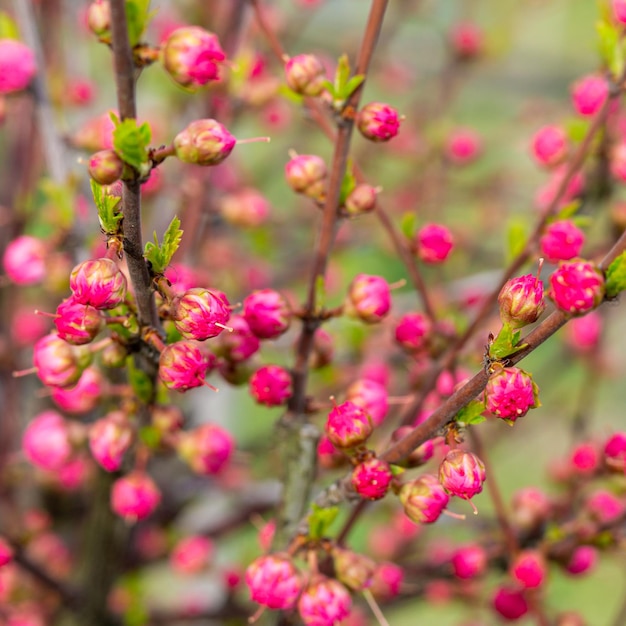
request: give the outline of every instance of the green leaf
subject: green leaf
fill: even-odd
[[[326,294],[325,279],[323,275],[318,275],[315,282],[315,296],[316,308],[318,311],[323,308],[324,308],[326,300]]]
[[[620,31],[617,26],[608,20],[601,20],[596,23],[596,28],[599,38],[599,42],[600,54],[612,74],[613,78],[618,78],[623,73],[624,65],[624,49],[620,37]]]
[[[523,250],[528,237],[526,225],[524,221],[518,219],[514,219],[508,224],[507,239],[507,259],[511,260],[517,257]]]
[[[160,245],[155,231],[154,236],[154,243],[150,242],[146,242],[144,256],[151,265],[151,269],[154,274],[162,274],[170,263],[173,256],[179,247],[183,232],[180,228],[180,219],[175,215],[163,236],[163,240]]]
[[[19,31],[18,27],[16,23],[9,15],[9,14],[3,11],[0,11],[0,38],[12,39],[19,40]]]
[[[621,254],[611,263],[606,272],[606,294],[607,298],[614,298],[622,291],[626,289],[626,251]]]
[[[518,345],[519,343],[521,333],[519,330],[514,332],[509,324],[504,324],[497,336],[489,346],[489,357],[496,360],[501,360],[513,354],[526,347],[526,344]]]
[[[389,467],[391,472],[393,476],[398,476],[403,474],[406,470],[406,468],[394,464],[390,464]]]
[[[128,28],[128,34],[131,47],[133,47],[139,43],[144,32],[148,24],[151,15],[149,11],[150,0],[126,0],[126,12]]]
[[[455,417],[455,420],[466,425],[474,425],[482,422],[486,419],[482,414],[485,410],[485,404],[484,400],[474,400],[458,411]]]
[[[341,95],[342,99],[347,100],[362,83],[365,79],[365,75],[358,74],[352,77],[348,80]]]
[[[413,240],[417,227],[417,215],[413,212],[407,212],[402,215],[400,225],[400,229],[407,239]]]
[[[100,185],[92,179],[90,181],[92,193],[97,209],[101,230],[108,236],[114,236],[121,233],[121,221],[124,215],[117,209],[121,199],[107,194],[104,187]]]
[[[345,172],[340,191],[340,205],[344,204],[349,194],[353,191],[356,186],[356,179],[352,171],[351,161],[349,162]]]
[[[113,147],[117,155],[126,163],[139,170],[144,166],[149,163],[148,148],[151,138],[151,131],[148,123],[144,122],[141,126],[137,126],[137,119],[131,118],[120,121],[112,113],[111,118],[117,126],[113,132]]]
[[[322,508],[314,504],[312,506],[312,512],[308,515],[309,531],[309,537],[314,540],[323,538],[326,534],[327,530],[336,518],[339,512],[339,507]]]
[[[559,221],[563,220],[570,219],[576,214],[583,204],[580,200],[576,199],[563,207],[558,213],[551,221]]]
[[[590,124],[588,120],[577,118],[571,118],[566,122],[565,126],[568,137],[575,143],[580,143],[586,135]]]
[[[135,394],[139,400],[147,404],[152,400],[153,390],[153,386],[149,376],[143,370],[139,369],[135,366],[133,357],[127,357],[127,370],[130,384]]]
[[[140,427],[139,432],[139,437],[142,442],[147,446],[152,449],[156,449],[159,445],[161,441],[161,433],[158,428],[150,425]]]
[[[350,63],[347,55],[343,54],[338,60],[335,76],[334,86],[336,94],[341,94],[343,91],[350,77]]]

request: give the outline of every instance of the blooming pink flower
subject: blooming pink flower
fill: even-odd
[[[165,347],[159,358],[159,376],[164,385],[168,388],[183,392],[203,385],[210,363],[207,357],[198,346],[189,341],[178,341]]]
[[[73,387],[56,387],[52,388],[51,396],[56,405],[66,413],[77,414],[86,413],[94,409],[102,397],[104,381],[102,375],[98,369],[91,367],[87,367],[82,373],[79,379]]]
[[[115,262],[107,258],[100,258],[83,262],[74,267],[70,275],[70,288],[72,289],[74,301],[78,303],[91,306],[99,310],[114,308],[123,303],[126,297],[127,283],[124,275]]]
[[[177,329],[185,338],[201,341],[214,337],[222,333],[230,316],[230,304],[225,294],[220,291],[201,288],[192,288],[174,300],[172,308],[172,318]]]
[[[382,385],[374,381],[363,378],[356,381],[349,386],[346,392],[346,399],[363,408],[369,415],[374,426],[380,425],[383,422],[388,410],[388,394],[386,388]]]
[[[286,62],[285,67],[286,82],[290,89],[299,94],[312,97],[318,96],[324,89],[324,82],[326,79],[326,74],[324,66],[317,56],[309,54],[300,54],[291,58]]]
[[[48,410],[37,415],[28,425],[23,435],[22,446],[25,455],[30,462],[43,469],[54,471],[62,467],[68,460],[72,451],[69,435],[68,425],[61,415],[54,411]]]
[[[480,575],[486,570],[487,564],[487,555],[485,549],[479,544],[468,544],[457,549],[452,556],[451,562],[456,576],[461,579],[470,579]]]
[[[180,574],[193,574],[198,572],[205,568],[211,560],[215,549],[213,542],[207,537],[199,535],[194,535],[181,539],[174,547],[170,555],[170,563],[173,570]]]
[[[494,608],[499,615],[508,620],[517,620],[526,614],[529,610],[527,601],[522,590],[512,586],[503,585],[497,588],[492,600]]]
[[[73,296],[64,300],[58,305],[54,322],[59,336],[69,343],[76,345],[82,345],[91,342],[100,331],[103,325],[103,319],[101,313],[94,307],[77,302]]]
[[[31,49],[24,44],[13,39],[4,38],[0,40],[0,95],[23,90],[28,86],[37,71],[35,55]]]
[[[525,415],[529,409],[539,407],[538,390],[530,375],[521,369],[513,367],[505,368],[499,370],[490,377],[485,389],[486,410],[499,418],[513,421]]]
[[[585,240],[585,234],[570,220],[559,220],[548,225],[544,233],[540,239],[541,254],[551,262],[555,262],[561,260],[569,260],[579,255]]]
[[[290,373],[283,368],[276,365],[268,365],[260,368],[252,375],[249,381],[249,388],[250,394],[255,401],[266,406],[279,406],[285,403],[292,393],[292,379]]]
[[[575,82],[572,88],[572,101],[575,109],[581,116],[593,116],[598,112],[608,97],[609,93],[609,88],[606,79],[600,76],[591,74],[581,78]]]
[[[559,267],[550,277],[550,289],[548,294],[555,304],[561,311],[574,315],[582,315],[597,307],[604,300],[605,290],[605,282],[604,275],[592,262],[578,261],[562,262]]]
[[[381,321],[389,312],[391,305],[391,298],[389,285],[382,277],[373,275],[358,274],[351,283],[348,289],[348,294],[345,302],[346,312],[350,315],[357,318],[366,323],[376,323]]]
[[[130,446],[133,436],[133,431],[126,414],[121,411],[112,411],[103,418],[98,420],[91,425],[89,431],[89,446],[94,458],[106,471],[111,472],[118,470],[121,466],[124,454]]]
[[[288,185],[295,191],[312,198],[318,198],[325,190],[328,171],[325,161],[320,157],[316,155],[296,155],[285,166],[285,175]]]
[[[352,604],[350,594],[339,581],[319,575],[312,581],[302,593],[298,602],[298,611],[303,621],[306,626],[333,626],[343,619],[349,614]]]
[[[417,479],[403,485],[400,491],[399,496],[407,516],[416,523],[432,523],[436,521],[446,507],[449,501],[449,495],[436,477],[426,473]]]
[[[114,513],[130,522],[140,521],[151,515],[160,503],[161,499],[161,492],[150,476],[144,472],[136,470],[114,482],[111,491],[111,506]]]
[[[336,406],[330,412],[325,427],[325,431],[329,439],[334,446],[341,449],[354,447],[366,441],[372,432],[373,428],[371,418],[365,410],[352,402],[348,401]]]
[[[454,449],[449,451],[439,467],[439,479],[446,492],[464,499],[470,499],[475,495],[481,492],[486,476],[484,464],[475,454],[458,449]]]
[[[41,282],[46,274],[46,261],[47,251],[45,243],[41,240],[27,235],[22,235],[11,241],[6,247],[3,258],[3,267],[8,278],[17,285],[33,285]],[[0,77],[2,73],[0,68]]]
[[[571,555],[569,560],[566,565],[567,572],[574,575],[579,575],[587,573],[595,567],[598,557],[598,550],[592,546],[582,545],[575,548]]]
[[[452,250],[454,245],[454,239],[449,229],[440,224],[426,224],[416,233],[415,246],[419,258],[424,262],[430,264],[436,264],[444,262],[447,258]]]
[[[372,141],[379,142],[384,142],[388,141],[397,135],[401,121],[399,116],[397,110],[387,104],[379,102],[371,102],[363,107],[358,113],[356,119],[356,124],[358,129],[364,137]]]
[[[482,151],[482,141],[479,135],[471,129],[460,128],[453,131],[447,140],[446,149],[446,157],[453,163],[457,165],[465,165],[470,163],[476,159]]]
[[[537,131],[533,137],[531,146],[534,159],[540,165],[546,167],[551,167],[560,163],[566,157],[568,150],[568,140],[566,132],[560,127],[556,126],[544,126]]]
[[[81,358],[82,354],[79,350],[59,337],[55,334],[48,334],[43,337],[35,344],[33,352],[33,362],[39,378],[45,385],[63,387],[74,385],[79,379],[84,369]]]
[[[234,450],[235,443],[231,434],[221,427],[215,424],[204,424],[195,429],[181,434],[177,446],[177,452],[189,465],[197,473],[203,475],[214,475],[222,471],[230,459]]]
[[[236,140],[223,125],[212,119],[200,119],[192,122],[174,138],[174,145],[177,157],[183,162],[205,166],[218,165],[228,157],[236,144]]]
[[[432,329],[431,324],[427,317],[420,313],[407,313],[400,318],[395,327],[395,340],[401,347],[410,352],[420,351],[426,346]]]
[[[545,560],[541,553],[535,550],[522,550],[516,557],[511,565],[510,571],[511,577],[526,589],[538,588],[544,584],[547,574],[547,568]]]
[[[362,462],[355,466],[352,473],[351,482],[356,492],[363,498],[371,500],[377,500],[383,498],[386,494],[393,477],[390,467],[384,460],[373,458]]]
[[[254,291],[243,300],[243,315],[253,333],[261,339],[274,339],[286,332],[290,325],[292,313],[289,304],[279,292],[271,289],[263,289]]]
[[[273,554],[258,558],[250,564],[246,570],[245,579],[250,591],[252,600],[271,609],[290,609],[294,607],[302,590],[303,584],[302,578],[290,557],[285,554]]]

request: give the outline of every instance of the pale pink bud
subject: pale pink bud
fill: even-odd
[[[207,537],[197,535],[182,538],[174,547],[170,555],[170,563],[173,570],[180,574],[186,575],[198,573],[206,567],[211,560],[215,550],[213,542]]]
[[[523,592],[515,587],[505,585],[497,588],[492,600],[494,608],[499,615],[508,620],[517,620],[526,614],[529,610],[528,604]]]
[[[29,84],[37,71],[35,55],[31,49],[17,40],[6,38],[0,39],[0,95],[24,90]]]
[[[556,262],[560,260],[569,260],[579,255],[585,240],[585,234],[570,220],[561,220],[548,225],[540,240],[540,247],[542,256],[546,257],[550,262]]]
[[[626,0],[612,0],[613,15],[616,21],[622,24],[626,24]]]
[[[535,550],[524,550],[518,554],[511,565],[510,572],[512,578],[520,584],[523,588],[528,589],[538,588],[544,584],[547,574],[547,568],[545,560],[541,553]]]
[[[168,388],[182,392],[204,385],[204,380],[210,365],[208,358],[197,345],[189,341],[180,341],[166,346],[161,353],[159,360],[159,376],[164,385]]]
[[[459,165],[465,165],[470,163],[476,159],[482,151],[482,141],[479,135],[474,131],[470,129],[461,128],[452,132],[448,138],[445,149],[447,158],[454,164]]]
[[[398,134],[400,123],[400,119],[397,110],[387,104],[379,102],[371,102],[363,107],[358,113],[356,119],[356,124],[358,129],[365,138],[375,142],[387,142]]]
[[[228,320],[228,324],[231,331],[222,333],[219,338],[219,346],[216,352],[221,356],[229,361],[238,362],[244,361],[248,359],[258,351],[260,347],[260,342],[257,336],[251,331],[247,321],[240,315],[234,315]]]
[[[169,36],[162,47],[161,56],[164,68],[176,83],[190,90],[195,90],[204,85],[219,78],[218,64],[226,58],[216,35],[197,26],[189,26],[176,29]]]
[[[552,167],[562,162],[567,155],[568,151],[568,138],[566,133],[561,127],[555,126],[544,126],[537,131],[533,137],[531,146],[534,159],[540,165],[546,167]]]
[[[161,501],[161,493],[154,481],[144,472],[136,470],[114,482],[111,491],[111,506],[114,513],[129,522],[135,522],[144,519],[152,514]]]
[[[113,133],[115,126],[111,118],[111,113],[116,111],[108,111],[96,117],[87,120],[72,137],[72,144],[77,147],[91,152],[111,148],[113,147]]]
[[[525,529],[530,529],[538,527],[546,521],[551,513],[552,505],[550,500],[544,492],[535,487],[525,487],[516,492],[512,500],[512,516],[515,523]]]
[[[177,329],[184,338],[200,341],[216,336],[223,332],[224,328],[230,317],[230,304],[225,294],[220,291],[201,288],[193,288],[186,291],[182,296],[175,298],[172,309],[172,318]]]
[[[315,199],[320,198],[325,191],[326,187],[326,181],[328,172],[326,164],[322,158],[316,155],[297,155],[290,160],[285,166],[285,173],[286,181],[293,190]]]
[[[45,317],[26,307],[17,307],[11,320],[10,332],[13,339],[18,347],[30,346],[47,333],[48,329],[48,324]]]
[[[373,428],[371,418],[364,409],[349,401],[336,406],[329,413],[325,427],[325,431],[329,439],[334,446],[341,449],[355,447],[365,442],[372,432]]]
[[[592,546],[583,545],[577,547],[572,553],[565,567],[570,574],[579,575],[587,573],[595,567],[598,559],[598,554],[597,549]]]
[[[261,339],[274,339],[286,332],[290,325],[292,313],[289,304],[280,293],[271,289],[264,289],[253,292],[244,299],[243,306],[243,315],[253,333]]]
[[[461,547],[454,552],[451,561],[454,571],[455,576],[461,579],[471,579],[484,573],[488,563],[487,554],[484,548],[479,544],[471,544]]]
[[[550,277],[550,289],[548,294],[558,308],[565,313],[573,315],[583,315],[595,308],[603,301],[605,293],[605,282],[604,275],[592,262],[581,261],[562,262],[559,267]]]
[[[91,104],[94,99],[96,90],[95,87],[95,83],[87,79],[79,77],[69,77],[67,80],[65,97],[68,103],[75,106],[83,106]]]
[[[251,563],[246,570],[245,579],[250,591],[252,600],[271,609],[291,609],[295,606],[303,586],[302,577],[288,555],[284,554],[274,554],[260,557]]]
[[[283,405],[292,394],[292,379],[290,373],[283,368],[276,365],[268,365],[260,368],[250,377],[249,384],[249,391],[251,396],[257,403],[272,407]]]
[[[510,325],[514,329],[518,329],[535,322],[541,315],[545,308],[543,283],[535,276],[530,274],[508,280],[500,292],[498,299],[502,323]]]
[[[103,318],[99,311],[93,307],[77,302],[72,296],[59,304],[56,311],[56,316],[54,322],[59,336],[70,344],[77,345],[82,345],[91,342],[100,331],[103,325]]]
[[[622,182],[626,181],[626,143],[619,143],[613,147],[610,153],[610,169],[611,173],[615,179]]]
[[[74,267],[70,275],[70,287],[75,301],[81,304],[89,305],[99,310],[112,309],[123,303],[126,296],[127,283],[124,275],[115,262],[107,258],[100,258],[83,262]]]
[[[220,426],[213,424],[205,424],[195,429],[181,434],[177,447],[177,451],[181,458],[197,473],[203,475],[215,475],[224,469],[233,454],[235,444],[232,435]]]
[[[389,285],[382,277],[373,275],[358,274],[351,283],[348,289],[348,293],[345,303],[346,313],[351,316],[357,318],[366,323],[379,323],[388,313],[391,306],[391,297]]]
[[[299,94],[312,97],[318,96],[324,89],[324,82],[326,79],[326,74],[324,66],[318,57],[310,54],[300,54],[291,58],[286,62],[285,67],[286,82],[290,89]]]
[[[346,394],[346,399],[363,408],[369,415],[374,426],[381,424],[383,422],[388,410],[388,394],[386,388],[382,385],[369,379],[360,379],[351,384],[348,388]]]
[[[585,502],[585,507],[588,512],[595,520],[604,525],[613,523],[623,517],[626,509],[622,499],[605,489],[598,489],[588,496]]]
[[[33,362],[39,378],[45,385],[63,387],[74,385],[79,379],[84,368],[81,362],[81,354],[78,349],[54,334],[48,334],[43,337],[35,344],[33,352]]]
[[[376,205],[376,198],[378,190],[370,185],[366,184],[359,184],[349,193],[345,200],[345,211],[350,217],[354,217],[360,215],[373,211]]]
[[[24,453],[29,461],[38,467],[52,471],[58,470],[68,461],[72,451],[68,424],[61,415],[54,411],[48,410],[37,415],[28,425],[23,435],[22,446]]]
[[[335,572],[339,581],[351,589],[356,591],[360,591],[367,588],[371,585],[373,575],[377,565],[369,558],[350,550],[339,547],[333,547],[332,554]]]
[[[317,455],[319,466],[325,469],[330,469],[342,466],[346,459],[343,453],[334,446],[327,435],[323,434],[319,441],[317,449]]]
[[[414,245],[420,259],[424,262],[430,264],[437,264],[442,263],[446,260],[453,248],[454,244],[454,240],[452,234],[448,228],[440,224],[427,224],[418,230],[416,234]]]
[[[177,156],[182,162],[206,166],[217,165],[228,157],[236,144],[236,140],[223,125],[212,119],[203,119],[193,121],[175,137],[174,144]]]
[[[43,280],[46,274],[46,261],[47,251],[45,243],[41,239],[26,235],[22,235],[11,241],[6,247],[3,258],[3,267],[8,278],[15,284],[24,286],[38,284]]]
[[[603,325],[601,315],[596,311],[593,311],[581,317],[572,319],[565,328],[565,336],[570,347],[580,353],[584,354],[596,348],[600,339]]]
[[[575,109],[581,116],[593,116],[598,112],[608,97],[609,93],[609,88],[606,79],[597,75],[588,75],[575,82],[572,88],[572,101]]]
[[[600,461],[600,453],[596,444],[589,442],[585,442],[575,446],[570,455],[570,462],[573,469],[577,472],[584,475],[589,475],[594,473],[598,469]]]
[[[82,373],[79,379],[75,385],[71,387],[56,387],[52,388],[51,396],[56,405],[66,413],[75,414],[87,413],[95,408],[102,397],[104,382],[102,375],[96,368],[88,367]]]
[[[482,31],[476,24],[469,22],[463,22],[455,25],[451,29],[449,37],[451,46],[455,54],[459,59],[466,60],[472,59],[479,55],[483,52],[484,42],[484,35]]]
[[[0,567],[5,566],[13,560],[13,551],[11,547],[7,541],[0,535]]]
[[[111,15],[109,0],[93,0],[87,10],[87,24],[90,30],[103,42],[110,42],[111,35],[110,31]]]
[[[90,477],[93,466],[91,462],[83,455],[76,455],[55,472],[55,477],[60,487],[68,491],[72,491],[80,489],[84,487]]]
[[[454,449],[449,452],[441,463],[439,469],[439,480],[448,493],[464,499],[470,499],[481,492],[486,476],[484,464],[475,454],[458,449]]]
[[[436,521],[446,507],[449,501],[449,495],[436,477],[426,473],[417,479],[403,485],[399,494],[406,515],[415,523],[432,523]]]
[[[267,199],[258,191],[252,188],[246,188],[223,197],[220,203],[220,207],[221,213],[225,220],[231,224],[242,227],[253,228],[262,225],[268,218],[270,211],[270,205]]]
[[[356,465],[352,471],[351,482],[356,492],[363,498],[371,500],[377,500],[383,498],[386,494],[393,477],[390,467],[385,461],[375,458],[371,458]]]
[[[404,578],[404,570],[400,566],[390,562],[379,564],[375,571],[370,588],[372,592],[376,597],[388,600],[396,596],[400,593]]]
[[[88,173],[92,179],[101,185],[110,185],[120,179],[124,170],[124,163],[112,148],[94,153],[89,159],[88,164]]]
[[[333,626],[349,615],[352,604],[350,594],[342,584],[336,580],[319,575],[312,581],[302,593],[298,602],[298,611],[305,626]]]
[[[91,425],[89,431],[89,444],[91,452],[94,458],[102,468],[109,472],[117,471],[121,466],[125,452],[130,446],[133,436],[133,431],[126,414],[121,411],[112,411],[103,418],[98,420]]]
[[[432,325],[426,316],[420,313],[407,313],[400,318],[397,323],[395,329],[395,340],[401,347],[409,352],[418,352],[426,347],[432,329]]]
[[[531,377],[527,372],[515,367],[505,368],[499,370],[490,377],[485,389],[486,409],[494,415],[502,419],[513,421],[525,415],[529,409],[539,407],[538,390]]]

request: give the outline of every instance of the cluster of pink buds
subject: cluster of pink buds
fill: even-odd
[[[514,329],[521,328],[536,321],[541,315],[545,308],[543,283],[535,276],[530,274],[511,279],[504,285],[498,297],[498,302],[500,309],[500,316],[503,324],[507,324]]]
[[[28,46],[14,39],[2,38],[0,41],[0,95],[21,91],[27,88],[37,71],[36,61],[34,53]]]
[[[401,119],[398,114],[397,110],[387,104],[379,102],[371,102],[363,107],[358,113],[356,119],[356,124],[358,129],[365,138],[375,142],[387,142],[398,134]]]
[[[605,293],[605,279],[601,271],[591,262],[580,260],[575,260],[568,262],[562,262],[557,269],[550,277],[550,289],[548,294],[558,308],[565,313],[573,315],[583,315],[597,307],[603,301]]]
[[[378,323],[387,315],[391,307],[391,297],[389,284],[380,276],[360,274],[353,279],[348,289],[348,294],[344,304],[346,313],[351,316],[357,318],[366,323]]]
[[[540,406],[537,387],[528,373],[518,368],[512,367],[504,367],[495,372],[489,379],[484,392],[487,411],[497,417],[512,422],[525,415],[531,409]]]
[[[172,318],[177,330],[187,339],[202,341],[219,335],[225,328],[230,316],[231,307],[226,295],[220,291],[201,288],[191,288],[174,300],[172,307]]]

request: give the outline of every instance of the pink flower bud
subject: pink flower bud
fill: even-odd
[[[188,290],[182,295],[174,300],[172,308],[172,318],[177,329],[184,338],[202,341],[216,336],[223,332],[224,326],[228,321],[230,316],[230,304],[225,294],[220,291],[201,288],[193,288]]]
[[[221,214],[227,222],[236,226],[251,228],[257,227],[266,222],[270,212],[270,205],[267,199],[258,191],[252,188],[247,188],[225,196],[221,199],[220,206]]]
[[[124,167],[124,163],[113,149],[107,149],[96,152],[89,158],[88,167],[88,173],[92,179],[101,185],[110,185],[120,179],[123,173]]]
[[[31,346],[39,339],[47,333],[48,329],[48,324],[46,318],[25,306],[20,306],[15,309],[11,322],[10,333],[17,347]]]
[[[5,566],[13,560],[13,551],[11,547],[7,541],[0,535],[0,567]]]
[[[606,79],[597,75],[588,75],[575,82],[572,88],[572,101],[575,109],[581,116],[593,116],[599,111],[609,95],[609,88]]]
[[[565,328],[565,336],[569,346],[577,352],[584,354],[596,348],[599,342],[603,325],[601,316],[597,311],[593,311],[583,316],[570,320]]]
[[[347,549],[337,547],[333,547],[332,554],[335,572],[339,581],[344,584],[349,588],[356,591],[360,591],[369,587],[377,565],[371,559]]]
[[[457,165],[466,165],[476,160],[482,151],[482,141],[479,135],[471,129],[460,128],[452,132],[448,138],[445,148],[446,155],[450,162]]]
[[[524,529],[533,529],[545,523],[551,513],[552,505],[550,500],[544,492],[535,487],[526,487],[517,491],[514,495],[512,502],[512,516],[514,523]]]
[[[216,352],[221,356],[229,361],[238,362],[244,361],[248,359],[258,351],[260,347],[260,342],[257,336],[252,333],[246,320],[240,315],[234,315],[228,320],[228,324],[232,331],[222,333],[219,338],[219,346]]]
[[[352,402],[348,401],[336,406],[330,412],[325,427],[325,431],[329,439],[334,446],[341,449],[351,448],[364,443],[371,434],[373,429],[371,419],[366,411]]]
[[[538,398],[538,389],[534,383],[530,374],[518,368],[513,367],[505,368],[499,370],[490,377],[485,389],[486,409],[492,414],[502,419],[513,421],[525,415],[529,409],[540,406]]]
[[[547,167],[552,167],[562,162],[568,154],[568,138],[566,133],[561,127],[555,126],[544,126],[537,131],[533,137],[531,147],[533,156],[535,160],[540,166]]]
[[[299,94],[306,96],[314,97],[319,96],[324,89],[324,82],[326,79],[326,74],[324,66],[320,60],[316,56],[309,54],[301,54],[289,59],[285,65],[286,82],[290,89]]]
[[[591,546],[583,545],[574,549],[566,565],[566,571],[573,575],[579,575],[587,573],[595,567],[598,557],[597,549]]]
[[[210,562],[216,548],[210,538],[197,535],[182,538],[174,547],[170,556],[170,563],[173,570],[179,574],[187,575],[197,573],[204,569]]]
[[[91,425],[89,431],[89,444],[91,452],[94,458],[102,468],[109,472],[117,471],[121,466],[125,452],[129,448],[133,438],[133,431],[126,414],[121,411],[112,411],[103,418],[98,420]]]
[[[182,392],[204,385],[204,380],[210,365],[208,358],[197,345],[189,341],[180,341],[169,345],[162,351],[159,360],[159,376],[164,385],[168,388]]]
[[[439,480],[448,493],[468,500],[482,491],[486,476],[484,464],[475,454],[458,449],[452,449],[446,456],[440,465],[439,470]]]
[[[393,477],[390,467],[385,461],[375,458],[371,458],[356,465],[353,470],[351,480],[352,485],[357,493],[364,499],[377,500],[383,498],[386,494]]]
[[[274,339],[286,332],[290,325],[292,313],[289,304],[279,292],[269,289],[255,290],[243,300],[243,315],[253,333],[260,339]]]
[[[547,568],[545,560],[541,553],[535,550],[524,550],[517,555],[510,568],[511,577],[520,584],[523,588],[528,589],[538,588],[544,584],[547,574]]]
[[[206,166],[217,165],[228,157],[236,144],[236,140],[223,125],[212,119],[200,119],[192,122],[174,138],[174,144],[177,156],[182,162]]]
[[[621,499],[605,489],[599,489],[590,494],[585,501],[585,508],[595,520],[604,525],[613,523],[623,517],[626,510],[625,506]]]
[[[102,41],[108,43],[111,39],[111,34],[110,30],[111,18],[110,5],[109,0],[93,0],[90,4],[87,10],[87,24],[90,30]]]
[[[46,274],[46,260],[47,252],[45,243],[41,240],[27,235],[22,235],[11,241],[6,247],[3,258],[3,267],[8,278],[15,284],[24,286],[38,284],[43,280]],[[0,77],[2,74],[0,69]]]
[[[113,483],[111,491],[111,507],[114,513],[131,523],[144,519],[151,515],[158,506],[161,500],[161,492],[150,476],[144,472],[137,470],[117,480]]]
[[[0,95],[11,93],[24,90],[29,84],[37,71],[35,56],[31,49],[17,40],[6,38],[0,40]]]
[[[484,548],[479,544],[471,544],[458,548],[454,553],[451,560],[455,576],[464,580],[473,578],[479,576],[485,572],[488,563],[487,554]]]
[[[345,455],[333,445],[329,438],[324,433],[319,440],[317,451],[317,455],[319,466],[325,469],[330,469],[342,466],[346,459]]]
[[[113,147],[113,133],[115,126],[111,118],[111,113],[116,111],[108,111],[98,116],[87,120],[72,137],[72,143],[75,147],[84,149],[91,152],[111,148]]]
[[[245,579],[250,591],[252,600],[271,609],[289,610],[294,607],[302,590],[303,584],[302,577],[288,555],[284,554],[275,554],[260,557],[251,563],[246,570]]]
[[[388,396],[386,388],[382,385],[371,380],[364,379],[360,379],[351,384],[348,388],[346,394],[346,399],[363,408],[369,415],[374,426],[380,425],[383,422],[388,410]]]
[[[161,53],[161,59],[165,69],[174,81],[183,87],[193,91],[206,84],[219,78],[218,64],[226,58],[216,35],[196,26],[180,27],[173,31],[162,46]]]
[[[585,234],[570,220],[561,220],[550,224],[546,229],[540,240],[541,254],[551,262],[556,262],[560,260],[569,260],[579,255],[585,240]]]
[[[378,598],[385,600],[391,599],[399,594],[404,580],[404,570],[400,566],[390,562],[379,564],[375,571],[370,588],[373,594]]]
[[[529,609],[528,604],[523,592],[515,587],[503,585],[497,589],[493,597],[493,607],[500,616],[508,620],[516,620],[528,613]]]
[[[222,471],[229,461],[233,453],[235,444],[232,435],[220,426],[213,424],[205,424],[195,429],[181,434],[177,447],[177,452],[186,463],[197,473],[201,475],[215,475]]]
[[[320,198],[325,191],[326,187],[326,181],[328,172],[326,164],[322,158],[316,155],[297,155],[288,162],[285,167],[285,175],[288,185],[295,191],[315,199]]]
[[[127,286],[126,278],[115,262],[107,258],[100,258],[83,262],[74,267],[70,275],[70,287],[73,293],[74,300],[78,303],[91,306],[99,310],[115,308],[125,301]]]
[[[613,434],[606,441],[604,447],[604,455],[610,459],[626,459],[626,432],[621,431]]]
[[[452,49],[458,58],[464,60],[469,60],[478,56],[483,52],[484,42],[484,35],[482,31],[476,24],[469,22],[462,22],[453,26],[449,36]]]
[[[59,304],[56,311],[57,316],[54,321],[59,337],[71,344],[76,345],[81,345],[89,343],[93,340],[100,331],[103,325],[103,318],[99,311],[93,307],[77,302],[72,296]]]
[[[592,262],[581,261],[562,262],[559,267],[550,277],[550,289],[548,294],[558,308],[565,313],[576,315],[582,315],[597,307],[604,300],[605,290],[605,282],[604,275]]]
[[[28,425],[23,435],[22,446],[24,453],[29,461],[36,466],[46,470],[55,471],[61,468],[69,459],[72,451],[68,424],[61,415],[54,411],[48,410],[37,415]]]
[[[518,329],[535,322],[541,315],[545,308],[543,283],[535,276],[529,274],[514,278],[507,281],[500,292],[498,299],[500,310],[500,316],[503,324],[508,324],[514,329]]]
[[[626,24],[626,0],[612,0],[613,15],[616,21],[622,24]]]
[[[345,303],[346,313],[351,316],[357,318],[366,323],[379,323],[388,313],[391,306],[391,298],[389,285],[382,277],[373,275],[358,274],[351,283],[348,289],[348,293]]]
[[[387,104],[379,102],[371,102],[363,107],[358,113],[356,119],[356,124],[358,129],[365,138],[375,142],[387,142],[398,134],[400,123],[400,119],[397,110]]]
[[[598,448],[594,443],[589,442],[585,442],[575,446],[570,455],[570,462],[573,469],[580,474],[585,475],[593,474],[598,469],[600,461],[600,456]]]
[[[366,184],[359,184],[347,195],[345,202],[345,210],[349,217],[355,217],[373,211],[376,205],[376,198],[378,190],[370,185]]]
[[[415,523],[432,523],[436,521],[446,507],[449,501],[449,495],[436,477],[426,473],[417,479],[403,485],[400,490],[399,497],[404,509],[406,515]]]
[[[71,387],[56,387],[52,388],[51,396],[56,405],[66,413],[75,414],[82,414],[93,410],[101,399],[103,394],[104,379],[97,368],[91,367],[87,367],[82,373],[75,385]]]
[[[75,384],[79,379],[84,369],[81,365],[81,356],[78,349],[66,342],[55,334],[48,334],[43,337],[35,344],[33,354],[33,362],[40,380],[46,385],[50,386],[67,387]]]
[[[444,262],[451,252],[454,245],[454,240],[452,234],[449,229],[440,224],[426,224],[417,232],[414,244],[419,258],[424,262],[430,264],[438,264]]]
[[[336,580],[319,575],[318,574],[302,593],[298,602],[298,611],[305,626],[333,626],[348,616],[352,606],[350,594],[342,584]]]
[[[395,339],[398,344],[409,353],[418,352],[425,348],[432,330],[432,326],[427,317],[420,313],[407,313],[400,318],[395,328]]]
[[[257,403],[272,407],[283,405],[292,394],[292,379],[290,373],[283,368],[276,365],[268,365],[260,368],[252,375],[249,381],[249,391],[251,396]]]
[[[626,143],[622,142],[613,147],[610,152],[610,170],[613,177],[617,180],[622,182],[626,182]]]

